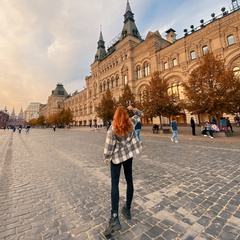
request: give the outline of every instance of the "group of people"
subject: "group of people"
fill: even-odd
[[[18,127],[18,132],[21,133],[23,128],[22,124],[21,126],[20,124]],[[28,125],[26,127],[26,133],[29,133],[30,129],[30,127],[32,126]],[[17,128],[16,126],[12,126],[11,129],[12,127],[13,132],[15,132]]]
[[[214,132],[218,132],[222,130],[222,131],[226,131],[230,129],[231,132],[234,132],[233,129],[232,125],[229,119],[229,117],[221,117],[220,120],[220,127],[218,127],[216,118],[214,117],[212,117],[212,121],[211,122],[207,121],[203,124],[201,126],[201,134],[204,136],[208,136],[211,138],[213,138],[213,134]],[[190,125],[192,129],[192,135],[196,135],[195,131],[196,125],[193,117],[191,117],[190,121]]]
[[[216,118],[214,117],[213,117],[211,122],[207,121],[203,124],[201,126],[201,133],[203,136],[213,138],[213,133],[216,132],[223,130],[229,130],[234,133],[233,128],[229,119],[229,117],[224,117],[220,118],[220,127],[218,127]],[[178,128],[175,117],[173,118],[171,123],[170,124],[171,130],[173,134],[172,133],[171,141],[174,142],[178,143]],[[192,129],[192,135],[195,136],[196,136],[196,126],[195,121],[193,117],[191,117],[190,121],[190,125]],[[236,123],[236,124],[239,128],[239,118],[237,114],[234,119]]]

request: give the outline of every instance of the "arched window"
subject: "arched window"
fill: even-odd
[[[89,111],[90,115],[92,112],[92,107],[93,109],[92,104],[93,103],[90,103]]]
[[[94,97],[96,97],[97,91],[97,85],[95,83],[94,88]]]
[[[234,75],[240,77],[240,68],[238,67],[234,67],[233,69]]]
[[[150,72],[150,70],[148,62],[145,62],[143,68],[144,66],[144,77],[149,76]]]
[[[136,79],[140,79],[141,77],[141,69],[139,65],[136,67]]]
[[[100,92],[101,94],[103,89],[102,88],[102,83],[100,83]]]
[[[103,86],[103,91],[106,91],[106,83],[104,81]]]
[[[114,77],[112,77],[111,80],[111,88],[114,88]]]
[[[124,84],[125,86],[128,82],[128,80],[127,75],[124,75]]]
[[[164,62],[164,70],[167,70],[168,68],[168,62]]]
[[[229,35],[227,38],[228,42],[229,47],[230,46],[234,44],[235,44],[234,36],[233,35]]]
[[[196,52],[195,51],[191,51],[190,54],[190,56],[191,60],[196,59]]]
[[[208,46],[206,45],[202,47],[202,50],[204,55],[208,53]]]
[[[120,76],[116,75],[116,88],[118,86],[119,82],[119,77]]]
[[[173,60],[173,67],[178,65],[177,59],[175,57]]]

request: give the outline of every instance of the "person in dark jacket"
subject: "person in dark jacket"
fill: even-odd
[[[194,135],[196,135],[195,130],[195,126],[196,128],[195,122],[193,117],[191,117],[190,124],[190,125],[192,129],[192,135],[196,136]]]

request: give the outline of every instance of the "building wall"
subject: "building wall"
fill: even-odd
[[[75,125],[87,125],[101,121],[97,117],[95,109],[108,86],[110,88],[113,98],[117,100],[122,93],[124,84],[128,83],[132,91],[135,94],[137,102],[141,100],[142,93],[149,82],[154,71],[159,71],[162,78],[171,83],[171,90],[178,93],[180,99],[184,99],[183,90],[180,83],[187,81],[190,74],[199,64],[200,60],[204,54],[203,47],[207,47],[209,52],[213,52],[216,57],[223,60],[229,69],[235,69],[239,74],[240,64],[240,11],[239,9],[226,15],[211,21],[203,27],[197,29],[193,32],[175,41],[175,39],[171,40],[171,36],[175,34],[173,31],[167,34],[168,41],[161,36],[158,31],[148,33],[144,42],[131,35],[129,35],[113,45],[114,51],[101,61],[95,60],[91,66],[92,75],[86,77],[86,89],[63,101],[63,106],[71,109],[74,116]],[[191,114],[184,110],[177,118],[179,123],[189,123]],[[48,112],[54,112],[55,107],[49,98],[47,109],[48,107]],[[228,41],[229,36],[234,37],[234,44],[230,45]],[[168,123],[168,119],[163,118],[163,123]],[[195,52],[195,58],[190,56]],[[166,63],[168,67],[166,70]]]
[[[0,129],[6,127],[7,127],[7,123],[9,118],[9,114],[4,111],[1,110],[0,113]]]
[[[27,108],[24,112],[25,119],[27,122],[31,120],[34,116],[38,116],[39,115],[40,107],[41,103],[37,102],[31,102]]]

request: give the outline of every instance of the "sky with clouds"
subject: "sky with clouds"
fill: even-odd
[[[48,97],[55,88],[57,83],[62,83],[69,94],[77,90],[81,91],[85,85],[85,77],[90,75],[90,65],[93,63],[101,27],[106,48],[110,46],[110,42],[120,33],[122,29],[127,0],[36,0],[0,0],[0,109],[7,108],[11,114],[13,106],[17,115],[22,107],[23,112],[31,102],[47,103]],[[141,35],[144,39],[148,32],[158,30],[165,39],[165,31],[171,28],[175,29],[178,38],[183,37],[183,29],[190,29],[190,25],[199,26],[201,19],[210,20],[212,13],[221,14],[221,8],[225,7],[228,11],[231,7],[231,0],[129,0],[136,24]]]

